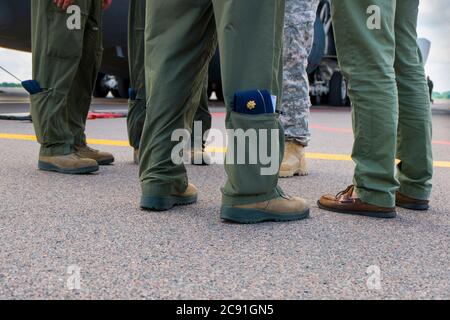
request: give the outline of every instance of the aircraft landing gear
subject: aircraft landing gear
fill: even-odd
[[[98,78],[97,76],[96,84],[94,89],[93,96],[97,98],[103,98],[107,97],[107,96],[110,91],[110,90],[106,85],[105,81],[106,75],[102,73],[99,73]]]
[[[110,91],[114,98],[118,98],[127,99],[129,98],[129,80],[124,78],[113,76],[107,75],[100,73],[97,79],[96,84],[93,95],[97,98],[106,98]]]

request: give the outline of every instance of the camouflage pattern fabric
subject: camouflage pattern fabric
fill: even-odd
[[[284,78],[283,115],[280,117],[284,127],[287,140],[294,140],[307,147],[310,140],[309,122],[309,118],[311,103],[309,93],[309,83],[307,71],[308,59],[314,40],[314,26],[319,0],[286,0],[286,9],[284,37]]]

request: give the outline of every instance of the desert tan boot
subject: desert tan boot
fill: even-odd
[[[232,207],[223,206],[221,212],[221,218],[227,221],[244,224],[249,224],[265,222],[282,222],[298,220],[302,220],[308,218],[310,213],[310,208],[306,201],[300,198],[296,197],[281,196],[271,200],[248,205],[230,206]]]
[[[305,152],[305,147],[297,142],[293,141],[287,141],[286,144],[284,157],[283,161],[281,165],[280,174],[280,178],[286,178],[293,177],[297,175],[304,176],[308,175],[306,163]]]
[[[83,158],[79,157],[78,155],[73,153],[68,155],[58,156],[40,156],[39,159],[38,166],[40,170],[56,172],[64,174],[84,174],[91,173],[95,172],[99,170],[99,165],[95,160]]]
[[[145,210],[154,211],[165,211],[170,209],[175,206],[179,206],[192,204],[197,202],[198,196],[198,191],[196,187],[192,184],[188,184],[187,189],[182,193],[175,193],[165,196],[157,196],[143,195],[141,199],[141,208]]]
[[[95,160],[98,164],[99,165],[108,165],[112,164],[115,160],[113,155],[110,153],[100,151],[93,149],[88,146],[76,146],[75,148],[76,154],[82,158],[85,158]]]

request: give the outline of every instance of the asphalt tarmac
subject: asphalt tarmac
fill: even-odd
[[[440,102],[433,107],[434,132],[435,176],[431,211],[415,212],[399,209],[399,217],[394,220],[381,220],[328,213],[317,208],[316,202],[323,193],[337,193],[352,183],[353,164],[350,160],[352,141],[350,108],[315,107],[312,111],[311,122],[313,139],[308,150],[310,176],[280,181],[287,193],[305,197],[313,207],[311,218],[307,221],[250,225],[238,225],[221,222],[219,215],[221,192],[225,179],[223,166],[200,167],[188,166],[190,180],[200,188],[200,198],[198,204],[162,213],[150,213],[139,210],[140,189],[138,182],[138,168],[132,162],[132,150],[127,146],[126,119],[88,121],[87,131],[93,147],[113,152],[117,160],[113,166],[102,167],[98,174],[79,176],[68,176],[37,171],[38,144],[33,140],[32,123],[0,120],[0,299],[379,299],[450,299],[450,102]],[[0,95],[0,113],[27,112],[27,98],[11,93]],[[126,109],[126,100],[95,100],[93,110],[122,111]],[[213,101],[214,127],[223,130],[223,105]]]

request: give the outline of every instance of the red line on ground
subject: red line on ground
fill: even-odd
[[[450,145],[450,141],[433,141],[433,144],[442,145]]]

